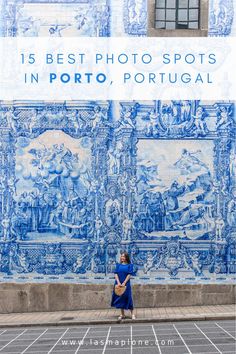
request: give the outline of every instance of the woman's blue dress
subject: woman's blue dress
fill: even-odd
[[[131,285],[130,280],[130,278],[126,284],[126,289],[124,293],[120,296],[116,295],[113,288],[112,298],[111,302],[111,306],[114,307],[124,309],[128,309],[132,310],[133,308],[133,303]],[[118,275],[121,284],[122,284],[126,278],[128,274],[135,275],[135,273],[133,269],[133,264],[128,264],[116,263],[116,268],[114,272]],[[114,287],[117,283],[117,281],[115,280]]]

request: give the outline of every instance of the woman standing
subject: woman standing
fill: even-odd
[[[135,316],[133,312],[133,306],[132,293],[130,279],[131,275],[135,275],[135,273],[133,269],[133,264],[131,264],[129,256],[127,252],[123,252],[120,257],[120,263],[116,263],[115,276],[115,282],[114,286],[117,285],[121,287],[126,285],[126,289],[124,293],[120,296],[116,295],[114,289],[112,295],[111,306],[121,309],[121,315],[117,318],[120,320],[125,318],[125,316],[124,309],[128,310],[128,308],[131,312],[131,318],[135,320]]]

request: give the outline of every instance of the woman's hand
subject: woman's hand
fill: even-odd
[[[118,283],[118,286],[121,287],[125,286],[126,285],[123,281],[122,285],[119,281]]]

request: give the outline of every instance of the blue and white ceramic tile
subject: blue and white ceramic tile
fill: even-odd
[[[57,281],[106,282],[112,272],[121,250],[128,250],[137,270],[136,282],[170,282],[193,283],[234,281],[236,266],[236,146],[235,139],[236,127],[234,104],[230,102],[170,101],[142,102],[88,102],[83,101],[51,104],[32,102],[11,105],[2,103],[0,109],[0,266],[2,281]]]
[[[2,0],[1,13],[1,31],[3,36],[47,36],[52,37],[75,36],[110,36],[110,11],[109,0],[70,0],[66,1],[58,0],[50,0],[46,1],[42,0],[24,0],[20,1],[10,0]]]
[[[42,0],[0,0],[1,7],[0,14],[0,36],[51,36],[55,37],[66,36],[147,36],[147,0]],[[235,35],[235,28],[236,28],[234,16],[235,0],[210,0],[209,9],[209,36],[226,36]]]
[[[49,104],[35,101],[13,104],[1,103],[0,110],[0,262],[1,281],[34,282],[108,282],[121,250],[128,250],[138,271],[136,281],[140,283],[189,283],[227,282],[235,280],[236,260],[236,174],[235,157],[236,153],[234,104],[230,102],[173,101],[167,102],[73,102]],[[1,12],[0,29],[2,36],[102,36],[119,35],[146,36],[146,1],[122,0],[27,1],[1,0]],[[232,1],[211,2],[210,35],[227,36],[232,34],[233,13]]]
[[[125,32],[127,35],[136,36],[143,36],[147,35],[147,21],[148,17],[147,10],[147,0],[124,0],[124,4],[123,21]]]
[[[209,36],[226,36],[235,35],[235,13],[234,15],[236,3],[235,0],[210,0],[209,11]]]

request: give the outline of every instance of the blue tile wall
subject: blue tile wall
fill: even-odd
[[[228,101],[209,103],[198,101],[88,102],[82,101],[50,104],[34,102],[9,104],[2,103],[0,110],[0,270],[4,281],[13,279],[17,281],[39,281],[43,279],[49,281],[107,281],[122,250],[128,250],[137,270],[136,281],[169,282],[195,282],[232,280],[235,275],[236,204],[235,123],[234,104]]]
[[[188,283],[235,282],[236,258],[236,220],[235,111],[233,102],[181,101],[107,102],[89,102],[85,101],[57,103],[39,102],[1,102],[0,107],[0,282],[59,282],[104,283],[113,278],[112,272],[122,250],[129,251],[137,272],[136,283]],[[147,28],[147,5],[145,0],[120,0],[28,1],[1,0],[0,36],[145,36]],[[219,1],[210,1],[210,10],[209,36],[228,36],[233,34],[233,0]]]
[[[95,36],[145,36],[147,32],[147,0],[60,0],[0,0],[0,35],[3,36]],[[235,31],[234,19],[234,0],[209,0],[209,36],[229,36]]]

